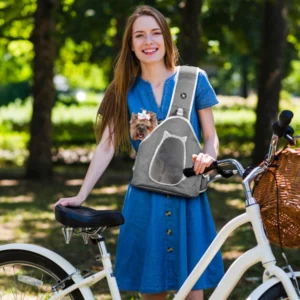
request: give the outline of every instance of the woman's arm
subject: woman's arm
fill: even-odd
[[[60,204],[64,206],[80,206],[84,202],[94,186],[109,164],[114,154],[114,145],[113,141],[109,143],[109,131],[108,126],[104,132],[101,140],[97,146],[86,175],[80,190],[77,196],[68,198],[62,198],[57,201],[53,206]]]
[[[202,137],[204,145],[203,149],[203,153],[198,154],[194,154],[192,157],[194,164],[194,169],[196,174],[203,173],[204,169],[209,166],[218,156],[219,142],[215,127],[213,114],[211,106],[204,109],[198,110],[198,115],[200,123],[202,130]]]

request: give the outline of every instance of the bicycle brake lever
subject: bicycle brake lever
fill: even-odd
[[[216,171],[224,178],[229,178],[233,176],[234,175],[238,174],[238,171],[236,170],[224,170],[220,169]]]
[[[294,129],[290,126],[289,125],[283,137],[287,140],[289,145],[294,146],[296,144],[296,140],[293,136],[294,133]]]

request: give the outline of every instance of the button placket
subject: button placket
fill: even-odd
[[[171,211],[172,205],[172,200],[167,198],[169,198],[169,195],[165,195],[166,199],[167,197],[165,204],[165,215],[166,221],[165,219],[166,230],[165,232],[166,236],[166,240],[167,252],[170,254],[174,251],[174,245],[173,241],[174,237],[172,237],[173,230],[173,226],[172,209]],[[171,258],[170,256],[168,257]]]

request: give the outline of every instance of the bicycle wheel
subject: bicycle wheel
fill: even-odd
[[[278,283],[269,288],[259,299],[260,300],[285,300],[289,299],[287,295],[281,282],[278,282]],[[297,277],[297,281],[300,288],[300,277]]]
[[[43,299],[49,299],[54,293],[52,287],[58,284],[61,280],[65,279],[68,275],[62,268],[47,258],[36,253],[23,250],[8,250],[0,252],[0,300],[20,300]],[[80,291],[78,289],[69,294],[62,299],[82,300],[84,299]],[[64,286],[59,288],[61,290],[66,288],[74,283],[72,279],[65,281]]]

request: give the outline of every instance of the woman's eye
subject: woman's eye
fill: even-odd
[[[154,35],[160,35],[162,33],[160,32],[155,32]]]
[[[144,35],[139,34],[141,35],[137,35],[134,37],[139,38],[143,36]]]

